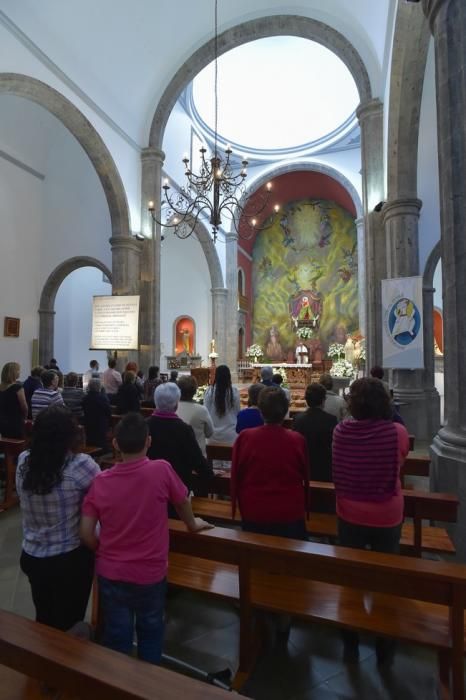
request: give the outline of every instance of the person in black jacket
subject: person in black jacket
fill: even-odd
[[[111,407],[107,396],[103,390],[99,379],[91,379],[88,384],[87,388],[87,392],[82,401],[83,420],[86,436],[86,444],[98,447],[107,450],[109,446],[108,438],[111,421]]]
[[[140,392],[136,384],[136,373],[132,371],[128,370],[123,373],[122,381],[124,382],[119,386],[116,396],[116,413],[121,414],[125,414],[129,412],[140,412]]]
[[[332,443],[333,431],[337,424],[337,418],[323,410],[326,396],[326,388],[318,383],[312,383],[306,387],[305,398],[308,407],[307,411],[295,417],[293,425],[293,429],[301,433],[307,441],[310,465],[310,479],[317,481],[332,481]]]
[[[150,459],[164,459],[168,461],[189,490],[193,490],[194,483],[193,472],[198,475],[200,481],[196,485],[196,494],[206,494],[206,483],[213,475],[195,437],[192,427],[179,418],[176,412],[181,393],[179,387],[173,382],[167,382],[158,386],[154,392],[155,410],[151,417],[147,420],[152,441],[147,454]]]

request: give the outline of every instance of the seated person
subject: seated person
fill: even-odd
[[[42,387],[41,376],[45,368],[41,366],[37,366],[33,368],[32,367],[30,375],[25,381],[23,385],[24,392],[26,400],[28,407],[28,414],[27,418],[30,419],[32,418],[31,409],[31,401],[32,395],[36,389]]]
[[[41,374],[42,387],[39,387],[33,394],[31,400],[31,409],[32,419],[34,420],[41,411],[52,405],[64,405],[63,399],[61,394],[58,390],[59,376],[54,370],[46,370]]]
[[[178,382],[178,386],[181,393],[180,399],[177,410],[177,415],[186,423],[192,427],[197,441],[204,456],[206,456],[206,439],[213,435],[214,429],[213,423],[209,413],[205,406],[198,403],[193,399],[198,387],[196,379],[191,376],[182,376]]]
[[[240,411],[237,416],[236,431],[238,433],[245,429],[250,428],[257,427],[264,424],[264,421],[261,413],[258,407],[258,400],[260,393],[265,386],[261,383],[251,384],[248,390],[248,407]]]
[[[123,382],[118,389],[115,402],[116,406],[116,413],[123,414],[130,412],[139,412],[140,408],[140,392],[136,385],[136,376],[135,372],[126,370],[123,374]]]
[[[137,634],[138,658],[154,664],[160,663],[162,653],[164,626],[164,612],[169,540],[167,504],[171,504],[190,531],[195,532],[212,526],[193,515],[186,487],[166,461],[151,461],[146,455],[150,442],[146,420],[139,414],[129,414],[116,426],[114,446],[121,454],[121,461],[111,469],[101,473],[95,478],[83,503],[80,532],[83,543],[96,553],[96,570],[98,577],[103,626],[102,644],[112,649],[130,655],[133,649],[134,626]],[[100,522],[100,534],[96,534],[96,523]]]
[[[62,397],[65,404],[71,411],[76,418],[80,421],[83,414],[82,404],[84,397],[84,393],[83,389],[77,386],[78,376],[75,372],[69,372],[66,376],[66,385],[62,392]]]
[[[241,513],[243,530],[292,538],[307,539],[305,519],[307,506],[309,465],[306,443],[302,435],[284,428],[282,424],[288,410],[288,403],[284,394],[279,388],[267,387],[260,392],[258,404],[266,425],[242,431],[233,446],[231,484],[232,511],[234,516],[237,503]]]
[[[310,464],[310,478],[317,481],[332,481],[332,443],[333,431],[337,424],[337,420],[335,416],[324,411],[326,395],[325,387],[318,383],[312,383],[306,387],[305,398],[308,407],[307,411],[294,417],[293,429],[303,435],[307,442]]]
[[[148,378],[144,382],[143,387],[144,405],[151,406],[153,407],[154,405],[153,397],[155,389],[162,383],[162,379],[159,376],[159,366],[150,366],[148,372]]]
[[[283,376],[279,373],[274,373],[272,379],[273,383],[280,387],[285,394],[289,403],[290,403],[291,399],[290,390],[287,388],[282,386],[283,380]]]
[[[93,446],[100,447],[106,451],[109,447],[108,436],[111,424],[111,407],[107,396],[101,386],[100,380],[96,379],[91,379],[88,384],[87,393],[83,399],[82,406],[84,415],[83,420],[86,436],[86,443]]]
[[[197,473],[201,481],[200,491],[205,494],[205,486],[207,479],[213,475],[195,437],[193,428],[182,420],[176,413],[181,393],[179,388],[174,382],[167,382],[157,387],[154,394],[155,409],[151,417],[147,420],[151,439],[148,455],[150,459],[166,459],[191,492],[193,485],[192,472]]]
[[[347,404],[344,398],[343,398],[333,391],[333,377],[328,373],[324,373],[319,377],[319,382],[326,390],[326,396],[323,410],[328,413],[336,417],[338,422],[344,420],[348,415]]]
[[[384,380],[384,372],[383,367],[375,365],[370,370],[370,376],[373,378],[379,379],[390,397],[393,397],[393,392],[394,391],[390,390],[388,382]]]

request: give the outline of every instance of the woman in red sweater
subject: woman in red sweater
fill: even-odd
[[[259,427],[242,430],[234,444],[232,458],[231,491],[233,515],[238,503],[242,518],[242,529],[249,531],[301,539],[306,539],[305,519],[308,489],[309,468],[306,442],[302,435],[282,427],[282,423],[288,411],[288,401],[284,393],[280,388],[266,387],[260,393],[258,405],[264,419],[265,425]]]

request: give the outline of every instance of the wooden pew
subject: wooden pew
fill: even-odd
[[[183,697],[195,700],[219,700],[228,696],[225,691],[178,674],[137,660],[99,646],[91,642],[75,638],[59,631],[4,611],[0,611],[0,683],[2,697],[9,700],[37,700],[56,696],[42,694],[38,681],[65,692],[66,696],[60,695],[61,700],[178,700]]]
[[[400,471],[401,480],[406,476],[417,476],[428,477],[430,472],[430,457],[427,455],[419,455],[409,453]],[[207,444],[206,449],[207,459],[212,467],[212,460],[231,461],[232,457],[232,445],[220,443],[218,444]]]
[[[455,554],[455,548],[444,528],[423,525],[423,520],[450,523],[457,522],[459,503],[457,495],[409,490],[403,490],[404,502],[404,516],[413,520],[403,524],[401,543],[403,551],[420,557],[423,551],[437,553]],[[335,537],[337,529],[335,511],[335,488],[333,483],[310,481],[310,517],[308,523],[308,532],[313,536]],[[230,502],[218,502],[211,499],[194,499],[193,503],[198,509],[197,514],[208,519],[213,518],[222,522],[232,521],[229,512],[231,508]],[[214,493],[218,492],[224,495],[230,495],[230,479],[228,474],[215,475],[210,487]],[[325,509],[324,514],[315,511]]]
[[[5,454],[5,469],[6,473],[5,492],[3,502],[0,502],[0,511],[5,510],[17,504],[18,500],[15,490],[16,465],[19,454],[26,449],[27,445],[26,441],[21,439],[5,438],[0,438],[0,453]]]
[[[466,598],[466,566],[430,561],[241,532],[237,530],[218,528],[196,534],[189,533],[180,521],[170,521],[169,581],[172,585],[239,602],[240,631],[239,669],[234,683],[238,688],[253,668],[253,629],[254,611],[258,609],[287,614],[304,619],[389,637],[431,647],[438,652],[440,689],[442,699],[464,700],[464,609]]]

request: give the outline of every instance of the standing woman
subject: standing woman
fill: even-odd
[[[336,426],[333,433],[333,479],[335,486],[339,541],[341,545],[358,548],[370,547],[375,552],[398,553],[404,509],[400,478],[400,469],[409,450],[409,438],[406,428],[401,424],[392,422],[392,410],[389,396],[382,382],[375,378],[361,378],[351,384],[349,398],[349,410],[354,420],[345,420]],[[387,640],[378,639],[376,645],[377,659],[380,664],[392,657],[393,648]],[[345,653],[348,658],[357,658],[358,635],[347,631],[344,636],[345,642]]]
[[[15,362],[9,362],[4,365],[1,375],[0,394],[0,433],[3,437],[19,439],[24,438],[24,422],[28,414],[28,407],[23,387],[18,381],[20,374],[20,365]]]
[[[216,369],[214,384],[208,388],[204,396],[204,404],[211,416],[214,427],[214,433],[208,442],[217,443],[233,444],[237,436],[236,431],[236,426],[237,416],[240,410],[240,399],[238,390],[232,386],[230,369],[225,365],[219,365]]]
[[[62,630],[67,630],[84,619],[92,583],[94,564],[94,554],[81,544],[79,533],[80,514],[82,501],[94,478],[101,470],[89,455],[77,453],[79,438],[78,426],[69,409],[61,406],[50,406],[39,413],[33,427],[30,450],[20,453],[16,478],[16,486],[21,506],[23,526],[23,546],[20,564],[30,583],[37,621]]]

